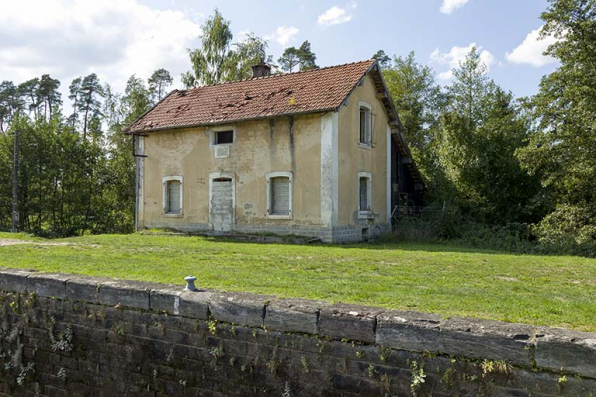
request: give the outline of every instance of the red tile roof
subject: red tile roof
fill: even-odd
[[[328,111],[338,108],[360,80],[375,63],[374,59],[349,64],[287,74],[275,75],[184,90],[175,90],[126,129],[125,133],[132,133],[171,128],[230,122],[264,117]]]

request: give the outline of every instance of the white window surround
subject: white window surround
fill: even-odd
[[[184,193],[183,176],[164,176],[162,179],[163,191],[163,195],[162,216],[167,217],[179,217],[177,218],[183,217],[183,191]],[[180,213],[167,213],[168,193],[168,182],[177,180],[180,184]]]
[[[224,125],[212,127],[207,130],[208,131],[210,147],[212,148],[216,146],[230,146],[236,143],[236,125]],[[233,131],[233,142],[224,144],[216,144],[216,132],[220,131]]]
[[[266,217],[269,219],[293,219],[293,204],[292,200],[293,194],[293,172],[272,172],[267,174],[266,173],[267,189],[267,213]],[[272,210],[272,204],[271,200],[272,196],[271,187],[271,178],[285,177],[289,179],[289,215],[277,215],[271,214]]]
[[[367,172],[359,172],[358,175],[357,184],[358,190],[357,199],[358,219],[371,219],[373,215],[372,208],[372,181],[371,174]],[[366,178],[367,182],[367,203],[370,210],[365,211],[361,211],[360,204],[360,182],[361,178]]]
[[[360,148],[371,149],[372,135],[372,106],[366,102],[362,101],[358,101],[358,121],[357,125],[358,131],[358,145]],[[366,130],[365,134],[366,138],[366,143],[360,142],[360,128],[361,122],[360,118],[362,113],[360,112],[361,108],[365,108],[367,110],[366,114],[367,116],[367,120],[365,120],[365,126]]]

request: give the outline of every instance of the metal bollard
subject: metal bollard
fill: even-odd
[[[185,290],[194,291],[198,290],[197,289],[194,284],[194,282],[198,279],[194,276],[188,276],[183,279],[185,280],[187,284],[185,288]]]

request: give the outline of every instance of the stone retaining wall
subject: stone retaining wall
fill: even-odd
[[[437,315],[237,293],[210,291],[189,292],[175,286],[0,269],[0,395],[21,396],[272,396],[338,396],[592,396],[596,395],[596,334],[462,318],[443,318]]]

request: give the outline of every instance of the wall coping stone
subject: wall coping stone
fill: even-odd
[[[377,316],[382,313],[385,309],[343,304],[339,304],[329,305],[321,309],[319,326],[321,334],[336,339],[348,339],[371,343],[375,343],[375,336],[377,321]]]
[[[539,327],[537,331],[537,340],[535,352],[535,361],[537,366],[543,368],[558,372],[563,371],[576,373],[589,377],[596,378],[596,334],[558,328]]]
[[[28,277],[28,285],[27,290],[41,296],[48,296],[62,299],[66,298],[66,283],[72,276],[72,275],[57,273],[52,274],[35,272],[30,274]]]
[[[81,301],[97,304],[163,312],[174,315],[205,320],[212,318],[218,321],[253,327],[262,327],[281,332],[296,332],[317,335],[337,340],[351,340],[367,344],[375,344],[401,350],[420,352],[426,351],[475,359],[504,360],[519,367],[579,375],[585,378],[596,379],[596,334],[569,330],[470,318],[446,317],[434,314],[296,299],[284,299],[271,296],[236,292],[225,292],[200,289],[196,292],[187,291],[181,286],[73,275],[46,273],[13,269],[0,269],[0,290],[16,293],[33,292],[40,296]]]
[[[265,312],[267,304],[276,297],[264,295],[258,295],[246,293],[223,293],[219,292],[212,295],[209,304],[210,314],[216,320],[224,322],[255,327],[262,327],[264,324]]]
[[[319,317],[321,308],[329,305],[328,303],[319,301],[314,301],[299,299],[274,299],[267,305],[264,322],[265,328],[280,331],[304,333],[318,335],[319,333]]]

